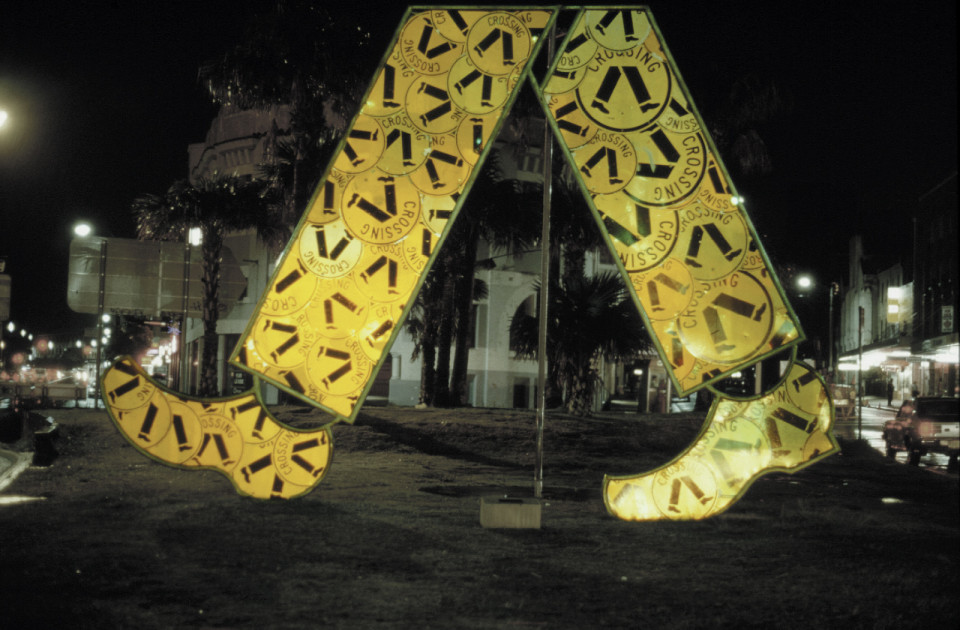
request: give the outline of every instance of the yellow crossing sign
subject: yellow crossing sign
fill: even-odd
[[[323,408],[339,419],[353,420],[365,395],[436,252],[445,237],[521,83],[528,76],[528,64],[542,44],[541,34],[557,14],[555,9],[479,10],[438,10],[408,12],[332,164],[284,254],[268,289],[231,359],[236,364],[297,397]]]

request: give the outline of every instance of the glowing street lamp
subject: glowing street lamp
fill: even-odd
[[[79,222],[74,226],[73,230],[75,235],[82,238],[88,236],[92,233],[92,227],[89,223],[83,222]]]

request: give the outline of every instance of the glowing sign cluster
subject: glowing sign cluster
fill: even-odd
[[[637,476],[607,476],[604,481],[604,499],[608,509],[614,515],[627,520],[700,519],[722,512],[738,499],[761,474],[773,471],[790,472],[825,457],[838,449],[831,432],[834,411],[824,383],[816,373],[803,364],[794,364],[781,385],[769,394],[752,400],[717,399],[712,407],[703,431],[693,445],[670,463],[656,470]]]
[[[458,211],[519,84],[530,77],[527,62],[537,54],[539,33],[552,22],[556,9],[437,9],[408,12],[340,149],[280,261],[231,361],[282,389],[343,419],[352,422],[409,304]],[[545,109],[601,229],[617,258],[678,390],[690,392],[797,343],[802,335],[756,236],[649,13],[641,8],[581,9],[542,90]],[[835,413],[821,378],[808,367],[794,363],[777,389],[751,400],[717,399],[695,444],[668,465],[644,475],[605,478],[604,499],[610,513],[627,520],[694,519],[718,514],[735,502],[758,476],[773,470],[793,471],[838,450],[830,431]],[[261,498],[286,498],[309,492],[329,465],[333,447],[328,429],[301,433],[276,422],[253,392],[229,399],[192,400],[160,387],[127,357],[103,375],[103,393],[112,418],[127,438],[145,454],[175,467],[211,467],[230,477],[239,492]]]
[[[324,182],[316,194],[231,361],[279,387],[340,417],[351,421],[398,327],[402,314],[459,207],[460,200],[523,75],[526,63],[536,49],[536,36],[553,16],[553,11],[434,10],[415,13],[403,24]]]
[[[718,379],[800,339],[799,328],[761,252],[756,236],[742,207],[733,202],[734,193],[650,16],[645,10],[603,9],[584,11],[566,41],[544,93],[557,130],[603,228],[619,258],[655,338],[681,393]]]
[[[205,468],[219,471],[231,480],[239,493],[257,498],[289,498],[307,493],[320,482],[328,467],[332,456],[332,437],[329,428],[308,432],[297,431],[282,425],[267,411],[256,393],[252,392],[227,399],[191,399],[159,386],[130,357],[121,357],[104,373],[102,380],[103,398],[110,416],[125,437],[141,452],[168,465],[189,469]]]

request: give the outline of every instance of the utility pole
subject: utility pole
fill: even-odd
[[[542,498],[543,482],[543,437],[545,422],[547,366],[547,332],[549,296],[550,246],[550,227],[552,168],[552,148],[553,132],[545,116],[544,121],[543,148],[543,201],[541,243],[541,264],[538,345],[538,361],[536,427],[536,446],[534,480],[534,496],[538,499]],[[555,24],[550,30],[546,44],[547,48],[547,59],[553,59]]]
[[[863,383],[862,354],[863,344],[862,339],[864,324],[864,307],[859,306],[858,341],[858,369],[857,390],[856,395],[858,398],[858,440],[862,440],[862,416],[863,394]]]

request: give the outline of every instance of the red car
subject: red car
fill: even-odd
[[[920,457],[928,453],[940,453],[949,455],[948,472],[957,470],[960,447],[960,399],[939,397],[917,397],[914,402],[912,410],[908,412],[909,406],[902,408],[895,419],[885,422],[883,433],[888,457],[894,457],[899,450],[909,452],[908,460],[911,465],[918,465]]]

